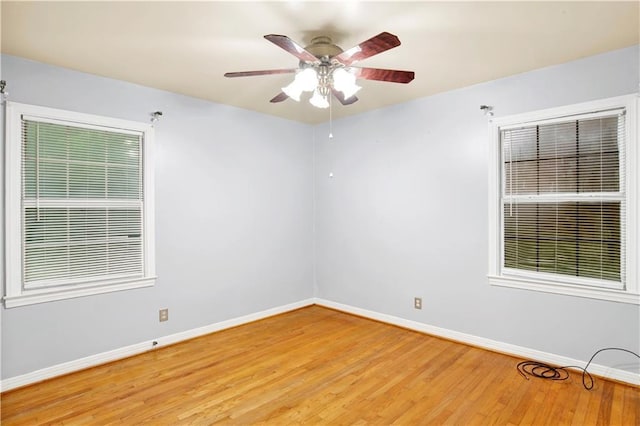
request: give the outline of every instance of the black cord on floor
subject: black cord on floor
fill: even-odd
[[[626,352],[640,358],[639,354],[626,349],[614,347],[599,349],[592,356],[584,368],[579,366],[571,366],[555,367],[541,362],[533,361],[524,361],[517,364],[518,371],[525,379],[529,380],[528,376],[551,380],[565,380],[569,378],[569,374],[568,369],[573,368],[582,370],[582,383],[585,389],[590,390],[594,387],[594,378],[587,370],[592,361],[600,352],[614,350]]]

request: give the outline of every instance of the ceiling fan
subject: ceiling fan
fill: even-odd
[[[408,71],[357,67],[352,64],[401,45],[397,36],[387,32],[383,32],[345,51],[333,43],[330,37],[324,36],[315,37],[307,47],[302,47],[285,35],[268,34],[263,37],[301,60],[298,68],[235,72],[224,73],[224,77],[239,77],[295,73],[295,79],[269,102],[275,103],[282,102],[289,98],[299,101],[302,92],[313,92],[309,102],[314,106],[320,108],[329,108],[329,98],[332,94],[342,105],[351,105],[359,99],[354,94],[362,88],[356,84],[357,78],[361,79],[400,83],[410,83],[414,78],[414,71]]]

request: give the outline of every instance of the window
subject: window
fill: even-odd
[[[5,306],[10,307],[153,285],[155,279],[154,254],[152,129],[149,125],[41,107],[7,102],[6,166],[6,287]]]
[[[637,96],[625,96],[515,116],[496,118],[491,122],[492,159],[490,166],[490,247],[489,279],[491,284],[639,304],[637,276],[637,204],[639,200],[637,167],[640,163],[637,150]]]

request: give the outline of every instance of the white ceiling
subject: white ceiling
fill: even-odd
[[[639,2],[434,2],[292,1],[266,2],[88,2],[1,2],[2,52],[60,66],[131,82],[308,123],[316,123],[328,120],[328,111],[314,108],[306,102],[297,103],[291,100],[276,105],[268,102],[293,78],[290,74],[229,79],[223,77],[224,72],[297,67],[298,59],[263,38],[265,34],[282,34],[305,46],[314,36],[327,35],[345,50],[383,31],[391,32],[400,38],[403,45],[361,62],[357,65],[416,71],[416,79],[408,85],[360,80],[359,102],[349,106],[333,105],[333,117],[337,118],[442,92],[639,43]]]

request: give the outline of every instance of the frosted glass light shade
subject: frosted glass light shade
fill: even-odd
[[[326,96],[324,96],[317,90],[315,90],[313,95],[310,99],[309,102],[315,107],[324,109],[329,107],[329,103]]]
[[[299,85],[302,91],[314,91],[318,85],[318,76],[316,71],[312,68],[307,68],[296,74],[295,80]]]
[[[294,100],[300,102],[300,97],[303,91],[314,91],[318,85],[318,77],[316,71],[312,68],[306,68],[296,74],[293,82],[281,89],[288,96]]]
[[[288,85],[282,88],[282,91],[290,98],[298,102],[300,101],[300,96],[302,92],[302,89],[298,83],[297,80],[295,80]]]
[[[333,85],[334,89],[342,92],[346,100],[351,97],[362,88],[356,84],[356,79],[355,75],[348,71],[344,68],[338,68],[333,71]]]

